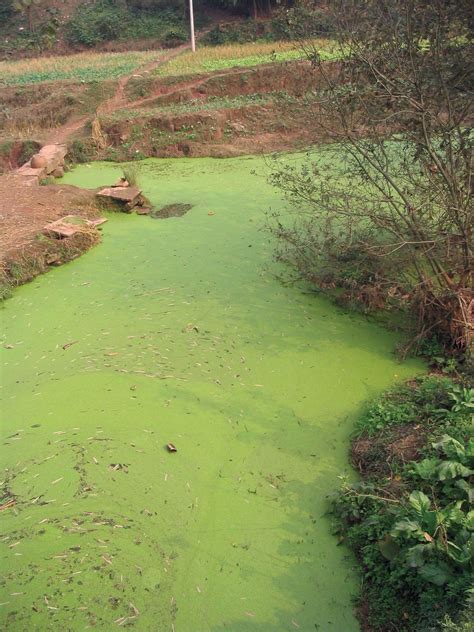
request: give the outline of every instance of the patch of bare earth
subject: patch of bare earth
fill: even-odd
[[[50,265],[59,265],[78,256],[100,240],[100,233],[95,229],[85,228],[72,237],[65,239],[54,239],[43,234],[43,230],[46,224],[71,214],[88,219],[96,219],[100,214],[95,202],[95,192],[66,185],[32,186],[25,186],[17,175],[5,175],[0,177],[0,281],[5,285],[14,286],[23,283],[48,270]]]
[[[363,476],[377,475],[390,477],[394,467],[399,466],[411,461],[416,461],[420,459],[422,449],[426,443],[426,432],[420,424],[403,424],[387,428],[372,437],[365,437],[357,439],[352,443],[351,452],[351,458],[354,465]]]

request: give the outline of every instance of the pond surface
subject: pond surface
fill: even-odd
[[[339,475],[350,472],[347,460],[349,436],[363,402],[393,383],[422,371],[419,363],[398,364],[393,354],[397,337],[355,315],[346,313],[323,299],[283,285],[271,274],[272,244],[260,229],[265,209],[282,205],[275,192],[265,183],[262,158],[149,160],[142,163],[141,185],[154,204],[189,203],[195,206],[183,217],[163,220],[112,214],[104,228],[103,243],[78,260],[41,277],[18,290],[2,309],[2,467],[9,492],[18,496],[16,509],[2,512],[2,627],[6,630],[111,630],[121,626],[156,632],[263,632],[288,630],[349,632],[359,630],[350,604],[359,584],[350,553],[331,536],[326,496],[339,486]],[[63,181],[89,187],[110,184],[122,173],[116,164],[77,167]],[[177,447],[176,454],[165,451],[169,441]]]

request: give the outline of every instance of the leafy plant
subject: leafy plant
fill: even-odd
[[[472,392],[447,378],[429,377],[393,389],[370,405],[359,423],[358,433],[369,446],[386,445],[400,422],[413,433],[420,433],[427,443],[418,452],[418,460],[403,464],[387,478],[387,450],[371,450],[369,457],[381,460],[379,464],[362,471],[365,479],[352,485],[345,481],[333,504],[336,533],[354,549],[363,569],[365,603],[369,605],[369,623],[376,630],[396,629],[406,631],[439,630],[442,622],[446,620],[446,629],[451,629],[459,619],[469,589],[474,568],[474,513],[473,509],[474,443],[471,408],[464,406],[471,401]]]
[[[460,412],[466,410],[470,410],[474,409],[474,389],[458,385],[457,384],[449,394],[450,397],[453,402],[452,411],[456,412]]]
[[[103,42],[117,39],[121,40],[134,39],[152,38],[168,46],[179,44],[187,38],[187,32],[182,15],[175,9],[163,9],[155,12],[151,11],[129,10],[126,6],[107,0],[99,0],[86,6],[80,5],[76,10],[66,28],[67,38],[70,44],[92,47]]]

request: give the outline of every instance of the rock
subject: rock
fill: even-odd
[[[40,179],[55,172],[59,168],[64,169],[64,160],[67,153],[67,148],[65,145],[56,144],[52,145],[46,145],[25,164],[17,170],[17,174],[22,177],[22,184],[29,184],[34,181],[37,185]]]
[[[124,211],[131,211],[139,202],[141,198],[141,190],[136,187],[129,187],[125,188],[121,187],[107,187],[96,193],[97,197],[116,203],[122,206]]]
[[[56,178],[60,178],[64,176],[64,169],[61,167],[57,167],[52,173],[51,175]]]
[[[65,145],[56,144],[52,145],[47,145],[42,148],[39,154],[46,159],[46,172],[48,175],[53,173],[56,168],[63,166],[65,157],[67,153],[67,148]]]
[[[233,123],[229,123],[229,127],[234,131],[238,133],[245,133],[246,131],[246,129],[244,125],[240,123],[236,122],[231,122]]]
[[[42,169],[46,167],[47,165],[47,161],[45,157],[40,154],[36,154],[31,158],[30,163],[31,168],[36,169]]]
[[[108,220],[105,218],[101,218],[94,220],[88,220],[77,216],[69,215],[48,224],[43,228],[43,232],[61,239],[70,237],[77,233],[89,228],[95,228]]]

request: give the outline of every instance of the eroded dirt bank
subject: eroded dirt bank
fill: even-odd
[[[21,177],[12,174],[0,176],[0,222],[1,226],[0,245],[0,290],[3,296],[8,295],[12,287],[20,285],[55,266],[73,259],[86,251],[101,239],[98,230],[85,230],[67,239],[54,239],[43,234],[44,225],[68,215],[73,214],[85,218],[98,218],[99,212],[95,200],[94,192],[71,185],[26,186]]]

